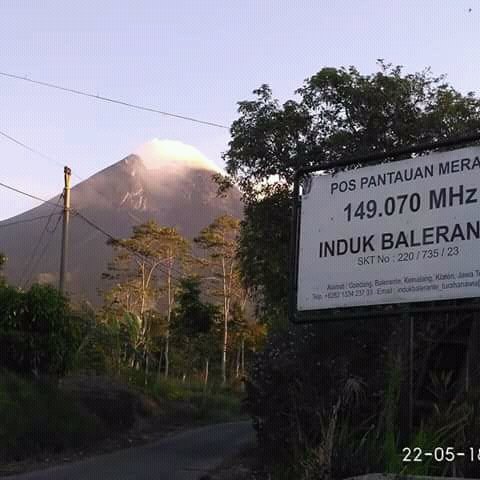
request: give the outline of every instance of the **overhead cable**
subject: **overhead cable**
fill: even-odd
[[[57,229],[61,219],[61,217],[59,217],[52,231],[48,230],[47,230],[51,235],[52,236],[48,237],[47,241],[43,249],[35,262],[32,266],[31,268],[29,278],[28,276],[23,286],[24,289],[31,279],[31,277],[33,273],[36,269],[38,265],[45,255],[50,245],[53,238],[53,235]]]
[[[27,82],[34,84],[75,94],[111,103],[117,104],[131,108],[159,114],[171,117],[206,125],[224,129],[230,128],[228,126],[217,123],[203,120],[192,117],[168,112],[157,109],[136,104],[122,100],[112,98],[99,95],[84,91],[66,87],[57,84],[36,80],[5,72],[0,71],[0,75],[6,77]]]
[[[38,201],[44,203],[57,207],[58,205],[51,201],[47,200],[44,199],[32,194],[23,191],[15,187],[13,187],[4,183],[0,182],[0,187],[2,187],[15,192],[23,195]]]
[[[53,234],[56,228],[52,231],[48,230],[48,227],[57,207],[58,207],[63,195],[60,195],[50,214],[44,227],[36,243],[29,259],[26,264],[25,269],[24,269],[20,278],[20,283],[25,287],[29,280],[34,270],[32,266],[36,254],[41,244],[43,239],[46,232]],[[61,217],[59,216],[57,223],[57,226]],[[36,263],[35,261],[35,266],[38,264],[38,258]],[[23,281],[25,277],[25,281]]]
[[[39,156],[47,160],[51,161],[60,166],[63,168],[63,165],[59,162],[53,158],[31,147],[15,138],[0,130],[0,136],[2,136],[10,141]]]
[[[20,224],[28,223],[36,221],[50,217],[50,215],[41,215],[43,216],[39,216],[22,220],[14,221],[6,223],[0,223],[0,228],[8,227]],[[59,215],[62,213],[60,212],[56,214],[53,215]]]
[[[86,223],[101,233],[109,239],[112,243],[116,244],[120,244],[123,248],[132,253],[136,256],[139,256],[138,252],[129,247],[125,245],[120,243],[120,240],[104,230],[104,229],[91,220],[89,219],[79,212],[75,210],[72,210],[72,213],[82,219]],[[157,268],[165,274],[170,276],[173,280],[180,282],[180,278],[179,278],[174,275],[172,275],[172,271],[174,271],[177,269],[173,269],[169,272],[165,267],[158,265]],[[178,273],[181,275],[181,272]]]

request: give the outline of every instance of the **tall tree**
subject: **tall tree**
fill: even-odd
[[[222,375],[222,383],[225,384],[227,380],[227,364],[228,330],[231,313],[231,305],[240,285],[237,256],[237,244],[240,221],[229,215],[222,215],[216,219],[207,227],[203,229],[193,241],[206,251],[208,261],[206,265],[211,274],[208,279],[211,286],[210,291],[214,296],[220,299],[223,323],[222,361],[221,365]]]
[[[139,325],[137,347],[142,347],[146,356],[148,339],[147,334],[150,328],[149,319],[156,318],[151,311],[162,307],[161,294],[164,293],[165,314],[167,326],[165,336],[165,376],[168,376],[169,362],[169,326],[175,298],[174,272],[179,271],[182,267],[184,259],[188,256],[189,244],[174,228],[161,226],[152,220],[133,228],[132,237],[112,242],[116,252],[113,262],[109,265],[109,273],[106,277],[117,280],[116,286],[107,294],[107,300],[110,304],[114,303],[124,311],[134,314],[138,320]]]
[[[200,299],[201,294],[200,281],[198,277],[187,277],[180,282],[180,290],[177,296],[177,300],[173,315],[174,319],[175,337],[182,343],[184,351],[188,358],[186,363],[190,365],[191,369],[196,362],[196,358],[199,357],[200,362],[204,362],[204,384],[206,389],[208,381],[210,359],[215,350],[214,346],[216,342],[211,338],[214,331],[214,326],[218,312],[218,308],[212,304],[204,302]]]
[[[286,318],[289,228],[291,215],[290,205],[293,179],[296,168],[300,166],[319,166],[324,159],[333,160],[374,151],[387,152],[391,149],[416,143],[438,140],[478,130],[480,126],[480,101],[473,93],[461,94],[448,84],[443,76],[434,76],[429,69],[413,74],[405,74],[402,68],[379,61],[377,73],[363,76],[356,68],[324,68],[305,81],[304,85],[296,91],[297,100],[289,100],[282,105],[275,99],[269,86],[263,85],[252,93],[257,97],[253,100],[238,102],[239,118],[232,123],[229,147],[224,156],[228,177],[216,177],[222,191],[234,182],[240,188],[246,207],[240,235],[240,260],[243,276],[262,300],[265,317]]]

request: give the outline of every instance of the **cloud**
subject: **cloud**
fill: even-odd
[[[156,138],[139,147],[134,153],[141,157],[146,168],[156,170],[165,168],[168,166],[185,167],[222,172],[221,168],[211,161],[196,148],[180,141],[164,139],[162,141]]]

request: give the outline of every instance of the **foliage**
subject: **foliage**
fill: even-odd
[[[74,316],[67,303],[67,299],[52,287],[44,285],[34,285],[26,292],[19,291],[12,287],[3,285],[0,290],[0,364],[15,371],[25,373],[62,375],[70,367],[72,360],[72,354],[76,349],[80,340],[76,322]]]
[[[208,368],[211,359],[217,358],[220,351],[217,327],[217,320],[219,316],[219,309],[213,304],[203,302],[200,298],[201,293],[199,277],[188,277],[181,280],[175,307],[173,311],[172,339],[176,352],[181,352],[181,358],[176,358],[174,362],[178,370],[183,370],[183,374],[200,375],[204,376],[204,383],[208,384]]]
[[[87,308],[85,311],[77,312],[77,320],[81,341],[74,353],[73,370],[86,373],[119,375],[122,370],[122,364],[126,360],[141,354],[135,350],[135,343],[137,338],[139,326],[138,321],[132,314],[125,313],[121,316],[98,314]]]
[[[159,291],[158,274],[167,267],[170,271],[175,267],[176,261],[182,262],[188,253],[189,249],[188,243],[174,228],[161,226],[152,221],[133,227],[133,232],[130,238],[118,240],[111,242],[115,250],[115,256],[109,267],[109,272],[104,274],[104,278],[117,281],[115,288],[107,294],[107,302],[114,303],[125,311],[130,311],[142,316],[145,311],[155,305]]]
[[[288,100],[282,106],[267,84],[253,91],[256,99],[238,102],[239,118],[232,123],[229,147],[224,156],[228,178],[218,177],[220,191],[234,183],[240,188],[246,207],[240,242],[241,270],[247,282],[263,301],[265,318],[279,320],[286,317],[287,268],[292,183],[295,170],[300,166],[320,166],[323,160],[334,161],[349,156],[374,152],[386,152],[398,147],[441,139],[478,130],[480,126],[480,103],[473,93],[462,95],[447,83],[443,76],[435,77],[429,69],[413,74],[404,74],[402,67],[395,67],[380,60],[378,72],[365,76],[355,68],[324,68],[304,82],[303,86],[296,91],[297,100]]]
[[[61,392],[53,385],[24,378],[2,369],[0,376],[0,450],[4,459],[19,459],[29,455],[45,451],[56,452],[72,447],[78,447],[94,440],[105,434],[103,425],[98,419],[86,413],[76,404],[75,400]]]
[[[201,293],[200,284],[200,280],[196,277],[190,277],[180,280],[180,290],[177,296],[176,306],[174,310],[175,326],[176,331],[187,336],[194,336],[197,334],[208,333],[211,329],[218,313],[217,307],[209,303],[203,303],[200,298]]]
[[[400,386],[391,379],[385,391],[386,351],[399,341],[394,322],[384,319],[380,327],[373,319],[366,322],[355,320],[355,335],[345,321],[340,325],[324,324],[320,327],[287,328],[288,260],[290,233],[293,177],[299,166],[314,166],[320,169],[324,161],[334,161],[374,152],[383,152],[417,143],[434,141],[478,131],[480,127],[480,100],[472,93],[462,95],[449,85],[443,76],[435,77],[429,69],[408,75],[402,69],[380,61],[378,71],[369,75],[362,74],[355,68],[324,68],[306,80],[293,99],[280,104],[267,84],[253,91],[255,99],[238,103],[239,118],[232,123],[229,147],[224,155],[228,177],[217,177],[220,193],[233,184],[240,188],[246,206],[239,237],[239,263],[243,281],[255,295],[263,318],[276,332],[270,335],[264,352],[257,355],[247,385],[247,405],[257,426],[260,443],[266,450],[277,453],[282,465],[293,464],[307,454],[309,465],[315,464],[321,445],[317,421],[319,408],[326,416],[333,404],[341,377],[357,376],[366,380],[367,403],[354,422],[344,415],[338,419],[337,446],[343,448],[342,459],[337,465],[346,465],[345,459],[364,455],[373,466],[386,461],[392,471],[398,468],[398,421],[395,404]],[[417,441],[427,443],[435,440],[456,439],[464,430],[466,409],[451,406],[442,410],[449,418],[449,429],[439,431],[433,419],[418,432]],[[335,473],[346,476],[364,471],[368,464],[348,473],[346,468]],[[453,412],[461,419],[458,423],[453,420]],[[362,448],[353,448],[355,443],[362,444]],[[368,419],[376,426],[372,429],[368,424]]]
[[[363,423],[378,410],[378,399],[383,387],[383,371],[381,367],[385,360],[386,353],[383,348],[384,331],[378,328],[376,335],[372,335],[367,346],[357,332],[358,320],[354,323],[301,326],[271,334],[263,351],[257,353],[251,366],[247,380],[247,397],[244,404],[254,421],[260,446],[274,455],[274,459],[293,463],[307,449],[318,447],[322,441],[322,430],[318,424],[328,424],[328,419],[342,392],[348,379],[368,378],[368,383],[365,387],[365,395],[368,401],[359,404],[355,412],[356,435],[359,442],[370,426]],[[344,412],[339,422],[345,421]],[[338,345],[342,345],[342,351],[338,352]]]
[[[289,212],[291,200],[288,190],[279,188],[278,191],[245,206],[244,213],[244,219],[241,223],[238,246],[239,266],[244,283],[255,294],[256,306],[260,308],[263,318],[271,325],[277,327],[284,327],[286,323],[287,300],[289,245],[289,225],[290,219]]]
[[[164,336],[165,376],[168,376],[169,364],[170,324],[177,286],[173,281],[175,271],[185,267],[190,257],[190,244],[174,228],[161,226],[152,220],[134,227],[132,237],[111,242],[117,252],[104,277],[116,281],[116,285],[106,294],[106,313],[119,317],[127,315],[138,324],[137,334],[130,359],[133,365],[144,364],[147,371],[150,357],[154,354],[155,337]],[[166,304],[166,315],[158,315],[158,310]]]
[[[194,241],[206,252],[202,259],[191,255],[189,243],[173,228],[161,226],[152,221],[135,227],[131,237],[113,242],[115,256],[104,276],[115,283],[105,296],[104,306],[98,314],[91,312],[84,318],[81,348],[76,352],[77,368],[98,372],[116,372],[131,379],[143,376],[143,383],[157,382],[170,374],[184,379],[203,378],[204,389],[210,380],[220,373],[225,381],[227,368],[235,369],[237,379],[251,349],[256,348],[261,332],[246,327],[248,322],[253,325],[248,304],[248,291],[242,287],[237,267],[237,241],[239,220],[223,214],[200,232]],[[237,366],[226,363],[226,351],[232,349],[237,351]],[[223,343],[222,372],[218,371],[221,349]],[[192,274],[200,265],[202,277]],[[233,322],[231,339],[228,331]]]

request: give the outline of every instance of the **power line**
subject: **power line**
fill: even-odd
[[[79,212],[73,209],[73,214],[79,217],[90,226],[98,231],[107,237],[114,243],[120,243],[119,239],[107,232],[102,228]],[[158,265],[157,268],[165,274],[170,275],[173,280],[179,282],[180,278],[176,277],[162,266]],[[125,245],[121,245],[121,246],[135,255],[138,256],[138,252],[137,252]],[[172,271],[176,271],[181,275],[183,274],[177,270],[172,267]]]
[[[86,223],[100,232],[114,242],[118,242],[118,239],[109,233],[104,230],[99,226],[86,217],[77,210],[75,209],[71,209],[71,214],[78,216],[83,219]],[[0,182],[0,186],[20,194],[39,201],[43,202],[47,204],[52,205],[56,208],[58,207],[58,201],[56,204],[50,201],[48,201],[19,189]],[[168,274],[168,272],[159,268],[163,273]],[[33,254],[32,257],[29,263],[33,260]],[[22,275],[22,279],[25,273],[25,271]],[[175,277],[171,277],[178,281]],[[36,248],[38,250],[38,243]],[[48,221],[46,227],[48,227]]]
[[[64,167],[62,163],[48,155],[47,155],[17,139],[12,136],[7,134],[3,131],[0,130],[0,135],[6,138],[12,142],[39,156],[44,159],[48,160],[54,163],[58,166]],[[95,192],[106,200],[110,203],[112,201],[106,197],[102,192],[98,190],[94,187],[90,185],[90,186]],[[74,172],[72,172],[72,175],[82,182],[86,180]]]
[[[23,191],[15,187],[10,186],[4,183],[0,182],[0,187],[2,187],[15,192],[23,195],[33,199],[50,205],[56,206],[59,205],[52,202],[53,201],[46,200],[32,194]]]
[[[39,216],[27,219],[16,221],[6,223],[2,223],[0,224],[0,228],[2,228],[16,225],[20,224],[29,223],[35,221],[36,221],[47,218],[51,215],[41,215],[43,216]],[[60,215],[60,213],[58,213],[54,215]]]
[[[62,217],[60,216],[57,221],[52,231],[47,230],[51,235],[48,239],[42,251],[39,256],[38,256],[36,261],[32,266],[29,277],[28,278],[23,285],[24,289],[31,279],[31,276],[37,267],[38,265],[45,255],[50,245],[53,238],[53,235],[56,230],[57,229],[59,224]]]
[[[71,93],[92,98],[106,102],[117,104],[139,110],[146,111],[184,120],[215,127],[224,129],[228,129],[230,127],[220,124],[191,117],[172,113],[144,106],[121,100],[94,94],[84,91],[70,88],[50,83],[32,79],[25,77],[0,71],[0,75],[6,77],[23,81],[38,85]]]
[[[0,135],[4,137],[10,141],[39,156],[45,159],[53,162],[57,165],[63,167],[60,162],[49,156],[44,154],[41,152],[29,146],[15,138],[0,130]]]
[[[60,195],[50,214],[44,227],[33,250],[24,270],[21,275],[19,283],[23,285],[24,289],[30,277],[34,270],[34,268],[38,262],[36,262],[34,267],[31,266],[35,258],[35,256],[41,244],[43,239],[46,232],[53,234],[56,228],[52,231],[48,231],[48,227],[56,209],[59,205],[62,195]],[[57,226],[59,221],[61,217],[60,216],[57,222]],[[28,276],[26,272],[30,272]],[[25,277],[25,283],[23,281]]]
[[[118,239],[114,237],[114,236],[107,232],[99,226],[92,221],[90,220],[78,211],[73,209],[72,213],[76,216],[80,217],[83,221],[107,237],[113,242],[118,242]]]
[[[72,208],[71,212],[74,216],[78,216],[86,223],[101,233],[115,243],[119,243],[119,240],[77,210]],[[59,206],[59,202],[62,197],[61,194],[56,204],[54,202],[48,201],[19,189],[0,182],[0,186],[33,199],[52,205],[56,208]],[[49,223],[55,211],[53,211],[48,217],[49,218],[38,242],[31,257],[31,259],[26,265],[32,261],[38,247],[45,232],[48,228]],[[160,266],[156,267],[165,274],[169,275],[169,272]],[[180,281],[180,279],[170,274],[175,281]],[[56,229],[58,225],[58,221],[53,230],[48,232],[53,233]],[[124,246],[123,247],[135,254],[138,253]],[[182,273],[175,269],[172,270],[176,270],[181,276]],[[22,279],[25,274],[25,270],[21,277]]]
[[[0,130],[0,135],[12,142],[33,153],[37,155],[46,160],[50,161],[63,168],[65,166],[61,162],[50,156],[45,154],[38,150],[28,145],[14,137]],[[81,181],[85,180],[74,173],[72,174],[77,177]]]
[[[57,203],[53,203],[52,201],[47,200],[26,192],[15,187],[13,187],[9,185],[2,182],[0,182],[0,187],[3,187],[7,189],[15,192],[33,199],[49,205],[53,205],[54,207],[58,207],[58,201]],[[74,209],[71,211],[75,213]]]

